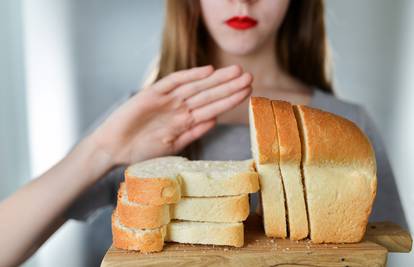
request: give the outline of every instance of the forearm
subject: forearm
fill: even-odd
[[[62,160],[40,177],[30,182],[0,204],[1,224],[0,223],[1,244],[4,249],[0,254],[0,266],[16,265],[32,254],[56,229],[65,222],[62,216],[62,214],[77,196],[89,186],[95,182],[112,167],[112,162],[110,156],[106,154],[97,146],[92,138],[88,137],[78,145]],[[58,227],[50,227],[56,225]]]

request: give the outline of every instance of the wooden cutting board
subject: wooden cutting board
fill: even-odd
[[[295,241],[269,238],[265,236],[261,225],[261,219],[257,216],[250,216],[245,223],[245,244],[243,248],[235,248],[231,247],[167,243],[162,252],[149,254],[121,250],[111,247],[106,254],[100,267],[137,266],[167,266],[171,267],[186,266],[299,266],[385,266],[388,252],[410,252],[412,245],[412,239],[409,233],[393,223],[385,222],[369,224],[365,238],[362,242],[354,244],[312,244],[309,240]]]

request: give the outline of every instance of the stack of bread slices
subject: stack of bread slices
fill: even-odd
[[[249,106],[250,131],[253,156],[260,179],[261,193],[261,201],[264,229],[267,236],[298,240],[308,237],[315,243],[338,243],[359,242],[363,237],[376,193],[376,169],[375,156],[369,140],[355,124],[343,118],[327,112],[304,106],[293,106],[287,102],[271,100],[259,97],[252,97]]]
[[[125,181],[119,188],[117,206],[112,217],[113,245],[118,248],[146,252],[153,252],[162,250],[165,241],[198,244],[225,245],[239,247],[243,246],[244,240],[244,233],[243,222],[249,214],[249,193],[257,192],[259,188],[258,174],[254,171],[253,160],[239,161],[190,161],[182,157],[164,157],[146,161],[130,166],[125,173]]]

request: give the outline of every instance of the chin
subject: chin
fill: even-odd
[[[252,54],[256,51],[258,50],[258,44],[254,42],[250,42],[242,41],[230,40],[232,41],[223,42],[218,44],[221,49],[225,52],[231,55],[240,56],[246,56]]]

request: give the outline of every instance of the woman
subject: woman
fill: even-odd
[[[251,158],[250,151],[247,108],[247,97],[250,93],[317,107],[342,115],[354,121],[370,136],[377,154],[378,172],[378,195],[371,219],[376,220],[391,219],[405,225],[405,220],[392,174],[382,143],[363,108],[335,99],[327,73],[327,53],[322,0],[254,0],[168,0],[167,11],[159,66],[155,73],[155,81],[115,111],[102,125],[86,138],[64,159],[41,177],[23,188],[0,205],[0,213],[13,215],[6,218],[6,222],[16,226],[8,230],[0,229],[2,234],[6,232],[5,242],[12,243],[6,263],[16,264],[29,255],[69,217],[86,219],[98,208],[108,204],[114,204],[117,187],[122,177],[122,167],[114,170],[114,167],[157,156],[175,154],[186,148],[182,153],[193,159],[211,159],[222,160]],[[107,248],[111,235],[108,227],[95,246]],[[107,213],[97,221],[97,226],[109,227],[110,219]],[[64,213],[69,204],[87,187],[91,187]],[[12,213],[27,209],[27,213],[18,216]],[[211,65],[214,67],[194,68],[204,65]],[[27,218],[35,218],[35,222],[27,222]],[[236,64],[241,67],[227,67]],[[17,242],[10,242],[17,237]]]

